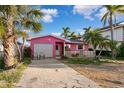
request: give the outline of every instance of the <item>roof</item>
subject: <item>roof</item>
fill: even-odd
[[[83,41],[79,40],[77,40],[65,39],[61,37],[53,35],[46,35],[42,36],[32,37],[28,38],[28,42],[29,41],[32,39],[44,37],[51,36],[55,38],[61,39],[62,40],[68,43],[83,43]]]
[[[122,27],[124,27],[124,21],[120,22],[117,22],[119,23],[113,24],[114,29],[115,28]],[[99,29],[102,31],[105,31],[110,29],[110,26],[107,26]]]

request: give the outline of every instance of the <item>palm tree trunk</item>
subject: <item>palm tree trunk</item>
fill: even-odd
[[[112,45],[114,40],[113,37],[113,23],[112,19],[113,21],[112,17],[112,13],[110,13],[110,24],[109,22],[110,26],[111,34]],[[111,52],[112,50],[112,59],[114,59],[114,50],[112,48]]]
[[[17,41],[15,37],[14,42],[15,44],[18,52],[19,62],[21,62],[21,51],[19,45],[18,46]]]
[[[10,36],[8,35],[4,36],[7,38],[4,38],[3,42],[4,52],[4,58],[5,68],[7,69],[13,67],[15,65],[14,62],[14,48],[13,37],[11,34]]]
[[[12,18],[13,20],[12,16],[8,16],[7,21],[5,23],[6,29],[6,33],[3,38],[3,42],[4,52],[4,58],[5,68],[7,69],[11,68],[15,65],[14,60],[14,52],[15,54],[14,49],[14,44],[13,39],[14,41],[13,28],[13,23]]]
[[[94,58],[96,58],[96,50],[95,47],[93,53],[94,51]]]
[[[102,52],[102,49],[100,49],[100,51],[98,55],[98,59],[99,59]]]
[[[23,37],[23,43],[21,49],[21,60],[23,63],[24,59],[24,45],[25,41]]]

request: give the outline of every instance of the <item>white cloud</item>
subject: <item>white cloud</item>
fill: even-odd
[[[74,31],[78,34],[79,33],[81,35],[83,35],[85,31],[82,29],[77,29]]]
[[[97,11],[97,9],[101,7],[102,6],[90,5],[75,5],[73,8],[73,14],[79,14],[83,16],[84,16],[85,19],[93,20],[92,14]]]
[[[107,11],[107,9],[103,7],[104,8],[101,8],[97,14],[94,16],[97,16],[100,20]],[[116,20],[123,20],[124,19],[124,15],[117,12],[115,13],[116,17]]]
[[[47,23],[49,23],[53,22],[53,17],[57,17],[58,13],[58,10],[56,9],[42,9],[41,12],[43,12],[44,16],[43,17],[43,21]]]
[[[58,32],[59,33],[52,33],[52,35],[60,36],[62,34]]]
[[[104,8],[101,8],[97,14],[95,16],[99,17],[101,19],[103,15],[107,12],[107,9],[103,7]]]

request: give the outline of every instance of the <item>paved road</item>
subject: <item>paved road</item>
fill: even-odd
[[[32,62],[24,72],[22,77],[20,81],[17,85],[17,87],[28,88],[74,88],[91,87],[99,87],[96,83],[82,75],[77,72],[71,68],[67,66],[59,61],[54,59],[47,59],[43,60],[38,60],[32,61]]]

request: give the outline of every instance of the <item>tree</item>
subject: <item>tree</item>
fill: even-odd
[[[100,37],[102,38],[98,40],[100,40],[98,46],[98,47],[100,50],[99,55],[98,53],[98,58],[100,58],[100,56],[103,50],[103,48],[107,50],[109,47],[109,39],[107,39],[108,36],[104,37]]]
[[[105,26],[107,19],[110,27],[111,35],[111,41],[114,42],[113,35],[113,28],[114,30],[113,25],[113,19],[116,18],[116,13],[124,13],[124,5],[104,5],[104,6],[107,10],[105,14],[103,16],[101,20],[102,22],[103,20],[104,24]],[[112,59],[114,59],[114,50],[110,50],[112,51]],[[115,22],[115,24],[116,24],[116,23]]]
[[[79,39],[78,35],[74,32],[70,33],[70,37],[69,35],[70,39],[75,40]]]
[[[65,27],[61,28],[63,29],[63,33],[60,35],[66,39],[69,37],[70,32],[70,28],[68,27],[63,28]]]
[[[99,31],[99,29],[95,29],[91,30],[91,27],[87,27],[89,28],[85,28],[85,32],[83,36],[83,40],[87,43],[93,46],[93,48],[95,59],[96,57],[96,49],[99,44],[100,40],[102,37],[102,36]]]
[[[30,31],[40,32],[39,31],[41,30],[42,26],[42,25],[37,21],[41,18],[42,14],[40,10],[32,9],[28,7],[30,6],[26,6],[10,5],[0,5],[0,28],[2,28],[1,31],[0,30],[2,36],[1,36],[3,41],[4,53],[4,58],[5,68],[9,68],[14,66],[15,65],[14,60],[14,42],[15,34],[14,32],[15,30],[30,29]]]
[[[112,60],[114,58],[115,60],[117,53],[117,43],[118,45],[117,41],[115,41],[109,40],[109,47],[112,51],[113,49],[113,56]]]

